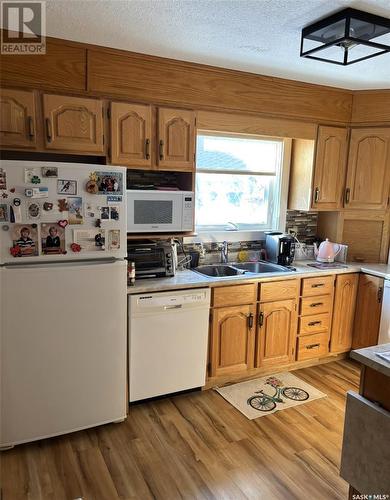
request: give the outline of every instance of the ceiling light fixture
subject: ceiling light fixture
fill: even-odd
[[[347,8],[305,27],[302,31],[300,56],[308,58],[341,65],[349,65],[390,51],[390,19],[375,15],[351,8]]]

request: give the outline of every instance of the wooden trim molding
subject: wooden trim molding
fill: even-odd
[[[388,123],[390,122],[390,89],[385,90],[359,91],[353,92],[353,100],[351,120],[353,125],[361,124],[364,125],[377,125]]]
[[[197,111],[197,130],[219,131],[237,133],[282,137],[308,139],[316,140],[317,130],[317,125],[314,123],[309,123],[279,118],[268,118],[260,116],[247,115],[234,113],[213,112],[205,111]]]

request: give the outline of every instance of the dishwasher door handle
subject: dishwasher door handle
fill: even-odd
[[[164,310],[178,309],[182,308],[182,304],[176,304],[178,305],[164,306]]]

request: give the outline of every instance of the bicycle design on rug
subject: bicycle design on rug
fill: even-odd
[[[276,403],[284,403],[282,397],[296,401],[304,401],[308,399],[309,395],[305,390],[295,387],[283,387],[283,382],[275,377],[270,377],[266,379],[265,384],[271,386],[275,391],[273,395],[270,395],[264,392],[264,390],[255,391],[255,394],[260,394],[251,397],[247,400],[247,404],[259,411],[271,411],[276,408]]]

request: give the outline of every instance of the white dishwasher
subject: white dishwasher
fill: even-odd
[[[128,300],[129,328],[129,400],[132,402],[203,386],[205,383],[207,356],[210,295],[210,289],[196,289],[135,295],[130,295]]]

